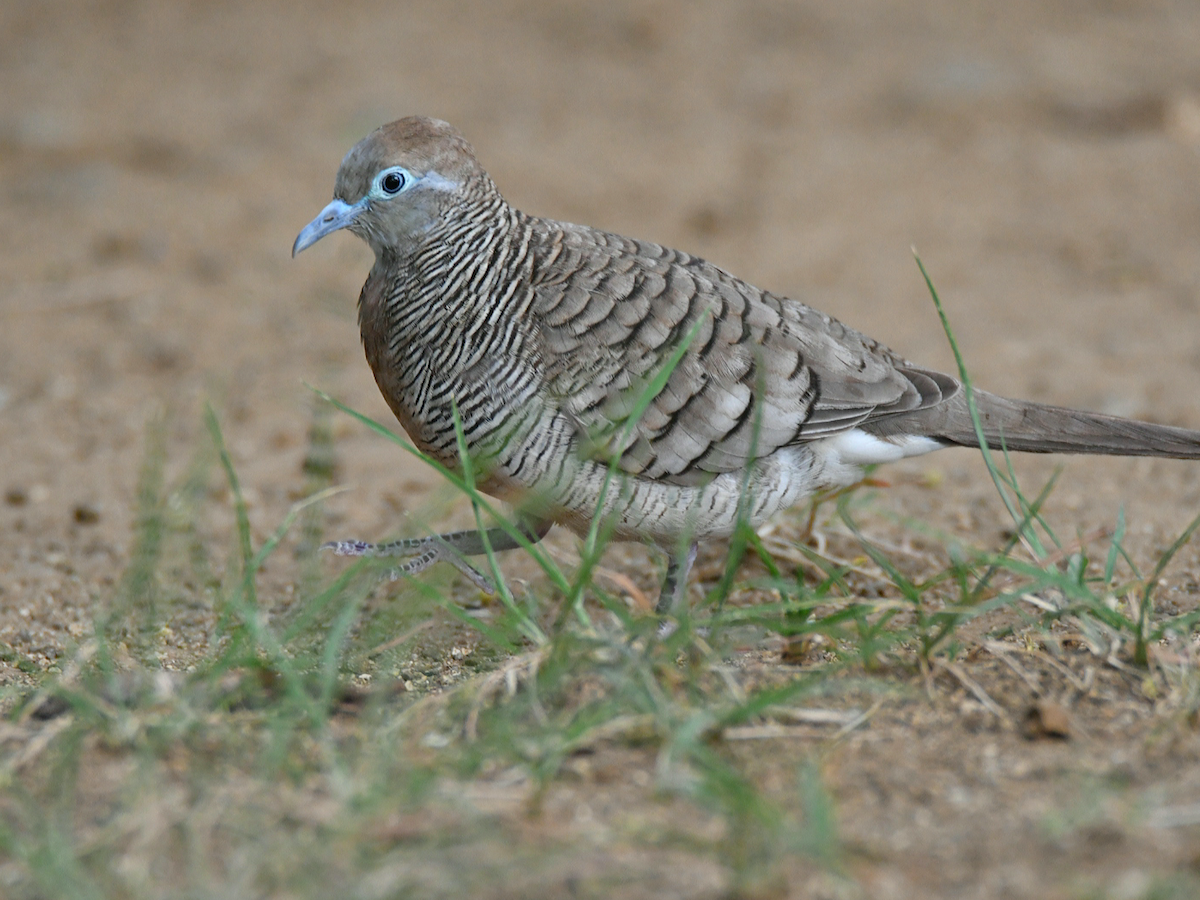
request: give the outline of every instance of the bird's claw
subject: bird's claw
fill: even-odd
[[[356,557],[377,555],[377,545],[358,540],[345,540],[325,542],[318,548],[323,551],[330,551],[339,556],[345,556]]]

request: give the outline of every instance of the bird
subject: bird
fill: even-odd
[[[331,233],[345,229],[370,245],[375,259],[358,299],[358,320],[366,358],[384,398],[415,446],[442,464],[461,471],[460,435],[479,490],[519,506],[521,533],[535,543],[556,523],[584,535],[598,516],[616,540],[646,540],[664,550],[668,564],[655,613],[667,615],[686,597],[686,581],[700,541],[731,535],[742,520],[753,527],[816,493],[860,481],[864,468],[949,447],[987,444],[1010,451],[1200,458],[1200,432],[971,391],[981,432],[977,433],[963,380],[913,363],[884,345],[801,302],[760,288],[697,256],[648,241],[523,213],[507,202],[462,134],[444,121],[412,115],[379,127],[349,150],[336,173],[334,199],[296,236],[293,257]],[[452,562],[487,592],[492,585],[464,557],[523,545],[510,531],[495,526],[486,533],[463,531],[376,544],[351,539],[325,545],[339,554],[407,557],[395,575],[414,575],[438,561]]]

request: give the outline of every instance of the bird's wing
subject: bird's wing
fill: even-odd
[[[878,418],[933,406],[957,391],[959,384],[949,377],[915,368],[878,343],[805,305],[761,291],[709,263],[674,250],[577,226],[542,221],[534,252],[532,324],[537,330],[549,390],[561,409],[577,423],[585,451],[596,458],[615,460],[628,473],[679,483],[697,483],[717,473],[738,470],[784,446],[834,435]],[[686,349],[664,384],[655,391],[654,381],[685,341]],[[632,417],[648,398],[640,418]]]

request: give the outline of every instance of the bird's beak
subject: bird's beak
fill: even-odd
[[[352,205],[338,199],[333,200],[309,223],[301,230],[292,248],[293,257],[327,235],[350,225],[367,207],[366,197]]]

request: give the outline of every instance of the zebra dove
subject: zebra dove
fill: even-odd
[[[698,539],[731,534],[740,518],[755,526],[816,491],[854,483],[864,467],[952,446],[979,446],[963,387],[956,378],[915,365],[879,343],[802,303],[757,288],[700,258],[644,241],[524,214],[507,204],[461,134],[442,121],[412,116],[381,127],[349,150],[337,173],[334,199],[299,233],[292,256],[334,231],[345,228],[370,244],[376,259],[358,300],[359,323],[366,356],[384,398],[418,448],[450,467],[459,467],[456,415],[481,491],[524,504],[523,529],[535,542],[556,522],[583,534],[599,514],[617,539],[650,539],[669,556],[659,613],[681,598]],[[973,393],[986,442],[1016,451],[1200,458],[1200,432]],[[345,540],[328,546],[340,554],[412,556],[396,571],[413,574],[438,560],[452,561],[486,590],[490,584],[462,558],[485,551],[478,532],[460,532],[377,545]],[[498,527],[487,532],[493,550],[513,549],[520,543]]]

